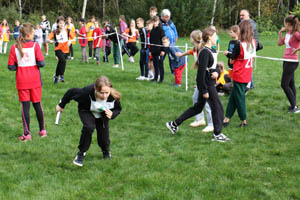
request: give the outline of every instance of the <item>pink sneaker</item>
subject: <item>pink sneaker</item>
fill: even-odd
[[[26,137],[24,134],[18,138],[19,140],[24,141],[31,140],[31,136],[29,133]]]
[[[39,133],[40,137],[46,137],[47,135],[47,131],[45,130],[41,130]]]
[[[97,65],[100,65],[100,61],[97,61]]]

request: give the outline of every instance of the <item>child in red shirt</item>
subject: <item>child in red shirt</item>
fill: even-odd
[[[88,63],[88,59],[86,50],[86,46],[88,42],[87,41],[87,33],[85,23],[85,19],[83,18],[82,17],[79,21],[79,22],[81,26],[81,28],[79,32],[77,29],[77,32],[79,36],[80,40],[79,38],[79,43],[81,47],[82,61],[80,62],[84,63],[84,62]]]
[[[16,87],[18,91],[19,100],[22,104],[22,118],[24,131],[23,135],[18,139],[22,141],[31,140],[29,111],[30,107],[30,102],[32,102],[36,113],[40,128],[39,135],[42,137],[48,136],[47,135],[45,128],[44,116],[43,111],[41,104],[41,78],[39,68],[44,66],[45,64],[44,58],[41,50],[39,45],[32,41],[34,36],[34,29],[32,24],[28,23],[24,23],[19,30],[20,34],[15,44],[11,47],[9,56],[8,65],[8,69],[12,71],[16,71]]]
[[[100,27],[99,26],[99,22],[97,21],[95,21],[95,28],[92,35],[93,35],[94,40],[93,42],[93,46],[95,54],[96,59],[98,66],[100,63],[100,49],[102,46],[102,39],[101,34],[102,36],[102,31]]]

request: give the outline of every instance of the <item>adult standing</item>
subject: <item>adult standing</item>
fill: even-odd
[[[46,56],[48,55],[48,45],[47,40],[49,32],[51,29],[50,23],[49,20],[46,19],[46,15],[42,15],[41,18],[42,20],[40,24],[41,27],[43,32],[43,44]]]
[[[256,41],[259,42],[259,38],[256,22],[250,18],[250,14],[248,10],[244,9],[240,11],[240,19],[241,21],[245,20],[249,20],[251,24],[253,31],[253,36]],[[252,73],[251,83],[247,85],[247,90],[255,88],[254,87],[253,75]]]
[[[172,20],[169,18],[171,18],[171,14],[170,10],[166,9],[163,9],[161,15],[161,17],[162,27],[165,33],[165,37],[166,36],[169,38],[170,42],[170,46],[175,46],[178,39],[178,35],[176,27]],[[174,72],[175,66],[172,66],[170,59],[170,57],[169,56],[169,61],[171,73],[174,74]]]

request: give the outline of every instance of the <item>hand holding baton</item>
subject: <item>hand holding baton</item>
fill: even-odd
[[[57,116],[56,114],[55,126],[56,125],[60,124],[59,123],[61,112],[63,112],[63,108],[61,108],[58,104],[56,107]]]

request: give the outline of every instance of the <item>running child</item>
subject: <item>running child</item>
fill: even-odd
[[[56,69],[56,71],[53,77],[53,80],[54,84],[58,84],[58,80],[62,82],[66,81],[64,80],[64,74],[66,66],[66,59],[69,52],[69,47],[74,38],[74,37],[73,33],[68,31],[65,27],[65,21],[64,17],[60,16],[57,20],[57,28],[55,32],[51,32],[48,37],[48,42],[51,43],[55,43],[55,54],[58,59],[58,63]]]
[[[93,36],[94,42],[93,44],[94,52],[98,66],[100,63],[100,50],[102,47],[102,31],[98,21],[96,21],[94,22],[95,28],[93,32]]]
[[[285,27],[281,28],[278,34],[278,45],[280,46],[285,45],[286,47],[283,58],[286,59],[295,60],[295,62],[283,61],[283,69],[281,82],[281,86],[285,93],[289,101],[290,105],[288,108],[288,112],[293,113],[300,113],[300,111],[296,103],[296,92],[294,74],[299,65],[298,58],[298,52],[300,49],[300,40],[299,21],[297,17],[298,16],[290,15],[284,19],[284,23]],[[282,36],[282,32],[287,32],[283,38]]]
[[[68,90],[63,97],[60,104],[56,106],[56,112],[63,112],[66,105],[72,100],[78,101],[78,111],[83,127],[81,131],[81,135],[78,148],[79,150],[73,162],[76,166],[83,166],[83,161],[89,148],[92,141],[92,133],[96,128],[98,144],[102,151],[103,159],[107,159],[111,158],[110,145],[109,121],[116,118],[120,114],[121,110],[121,105],[120,103],[121,95],[118,91],[113,88],[111,83],[108,78],[104,76],[100,76],[95,83],[83,88],[73,88]]]
[[[23,127],[24,131],[22,136],[19,137],[19,140],[24,141],[31,140],[30,123],[30,103],[31,101],[35,110],[39,125],[39,135],[42,137],[48,136],[45,127],[44,113],[41,104],[42,86],[41,81],[41,77],[39,68],[45,66],[45,61],[41,50],[39,45],[32,41],[34,36],[34,29],[32,24],[28,23],[24,23],[19,30],[21,33],[17,39],[16,43],[11,47],[9,56],[8,65],[8,69],[12,71],[16,71],[16,87],[18,91],[19,100],[22,105],[22,110],[21,114],[23,123]]]
[[[148,32],[146,27],[144,27],[144,19],[140,18],[139,17],[136,21],[137,26],[139,30],[140,39],[141,41],[140,60],[139,65],[140,63],[140,67],[141,75],[135,79],[139,80],[149,80],[148,77],[148,65],[149,51],[147,39],[147,34]]]
[[[246,101],[245,96],[246,88],[247,84],[251,81],[252,73],[253,60],[258,50],[262,49],[260,43],[253,38],[253,30],[251,24],[249,20],[244,20],[239,24],[240,32],[240,43],[236,44],[233,50],[231,57],[231,64],[233,64],[233,70],[232,74],[233,86],[228,103],[227,107],[224,121],[223,125],[225,126],[229,125],[230,120],[234,113],[237,108],[239,117],[241,121],[240,127],[244,127],[247,126],[246,115]]]
[[[186,65],[185,61],[185,57],[180,57],[178,56],[185,52],[184,51],[174,46],[170,46],[170,42],[169,38],[165,36],[162,39],[163,46],[166,48],[166,54],[167,52],[170,58],[170,66],[171,64],[174,68],[175,80],[174,86],[177,87],[181,87],[181,83],[182,75],[184,69]]]
[[[77,29],[77,33],[79,37],[79,40],[78,40],[81,47],[81,52],[82,58],[81,63],[85,63],[84,62],[88,63],[88,59],[87,55],[86,48],[88,42],[87,41],[87,31],[85,23],[85,19],[83,18],[82,17],[79,21],[81,28],[79,32]]]
[[[204,45],[202,41],[202,32],[199,30],[195,30],[191,32],[190,37],[190,41],[192,45],[193,43],[194,48],[178,56],[182,57],[180,56],[192,55],[194,58],[195,63],[194,66],[195,69],[198,69],[198,56]],[[207,121],[207,126],[201,131],[204,132],[211,132],[214,130],[213,125],[212,117],[211,113],[211,109],[208,103],[206,101],[205,106]],[[194,121],[189,125],[192,127],[196,127],[205,126],[206,124],[204,115],[204,111],[200,112],[202,113],[196,115],[195,117],[195,121]],[[199,91],[196,84],[194,87],[193,101],[193,105],[194,104],[198,103]]]
[[[222,105],[216,90],[215,83],[218,75],[218,71],[216,67],[217,63],[217,52],[211,47],[217,43],[217,38],[215,30],[208,28],[203,31],[202,39],[205,44],[204,47],[199,54],[198,61],[198,68],[196,81],[199,92],[198,102],[188,109],[180,116],[176,120],[172,121],[166,123],[166,126],[171,132],[173,134],[177,133],[179,125],[189,118],[194,116],[202,111],[204,107],[206,102],[208,102],[211,108],[213,121],[214,131],[212,138],[212,141],[226,142],[230,140],[228,137],[221,133],[222,129],[223,116],[224,114]]]

